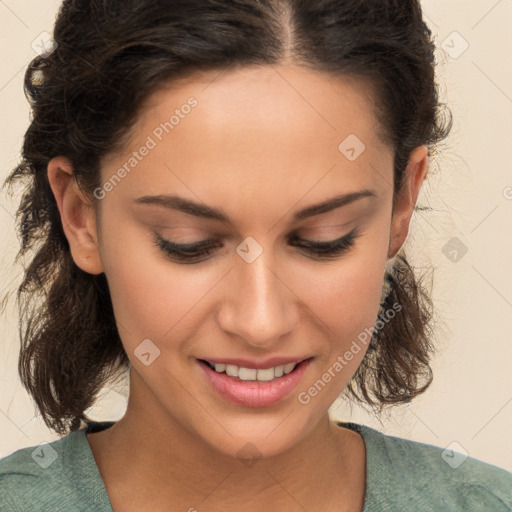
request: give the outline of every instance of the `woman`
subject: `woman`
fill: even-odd
[[[43,240],[20,288],[23,331],[19,368],[22,381],[35,400],[47,425],[65,437],[53,443],[20,450],[0,461],[1,510],[203,510],[214,511],[282,509],[287,511],[468,510],[512,510],[512,476],[504,470],[470,457],[456,468],[442,448],[384,435],[364,425],[329,421],[328,408],[343,391],[377,408],[407,402],[427,389],[431,381],[430,300],[409,266],[402,247],[434,146],[448,135],[451,123],[442,123],[435,82],[433,44],[417,1],[317,1],[237,0],[150,1],[77,0],[64,3],[57,18],[51,50],[34,60],[26,74],[26,87],[34,112],[25,140],[22,162],[7,181],[26,180],[29,184],[18,211],[23,253],[37,240]],[[130,368],[130,391],[126,414],[118,422],[92,422],[84,414],[104,385]]]

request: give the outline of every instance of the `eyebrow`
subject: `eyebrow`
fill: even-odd
[[[147,195],[135,199],[134,202],[138,204],[149,205],[155,205],[175,210],[198,217],[221,221],[228,224],[232,224],[228,216],[223,210],[211,207],[204,204],[195,202],[176,195]],[[293,214],[293,221],[297,221],[334,210],[366,197],[376,197],[375,193],[367,188],[360,191],[343,194],[317,204],[309,206]]]

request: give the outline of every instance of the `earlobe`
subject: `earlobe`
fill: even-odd
[[[99,274],[103,272],[103,266],[99,252],[97,230],[96,232],[95,211],[93,205],[79,188],[74,178],[72,166],[69,160],[64,157],[55,157],[48,164],[48,179],[59,210],[62,226],[70,247],[71,254],[76,265],[86,272],[93,274]]]
[[[409,231],[410,222],[420,192],[421,186],[425,178],[428,168],[428,148],[425,146],[419,146],[412,152],[405,172],[406,180],[398,195],[392,218],[390,242],[388,252],[388,258],[394,257],[404,244]]]

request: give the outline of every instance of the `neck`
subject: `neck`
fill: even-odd
[[[247,444],[237,457],[221,452],[157,407],[148,407],[148,400],[137,400],[137,392],[131,392],[127,411],[124,417],[106,431],[88,436],[89,442],[112,502],[123,499],[132,503],[142,496],[135,494],[143,487],[151,495],[145,497],[146,510],[148,499],[152,500],[154,511],[161,504],[163,510],[169,503],[182,504],[184,510],[239,510],[242,505],[245,510],[264,510],[272,502],[272,508],[282,507],[286,510],[324,510],[332,503],[338,503],[336,510],[361,510],[364,487],[359,494],[354,492],[362,478],[364,485],[365,465],[361,458],[361,442],[364,450],[364,444],[358,434],[331,423],[327,413],[301,441],[288,449],[272,456],[260,457],[255,446]]]

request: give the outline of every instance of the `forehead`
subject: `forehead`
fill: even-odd
[[[146,100],[141,110],[135,130],[142,128],[149,129],[148,124],[160,118],[167,119],[170,112],[184,104],[187,98],[194,97],[198,100],[201,114],[194,117],[204,131],[232,130],[241,135],[259,130],[261,135],[286,128],[288,133],[300,135],[310,132],[309,136],[314,136],[313,129],[321,130],[319,136],[336,132],[338,137],[351,130],[367,138],[385,138],[375,116],[375,96],[373,87],[369,80],[353,76],[336,77],[330,74],[293,65],[274,65],[244,67],[233,70],[216,70],[192,74],[162,87]],[[188,123],[192,129],[198,128],[193,121]],[[237,127],[244,127],[244,133],[239,133]],[[302,127],[298,125],[298,121],[307,122]]]
[[[132,152],[150,143],[151,148],[137,164],[137,169],[123,185],[127,191],[142,188],[148,193],[163,193],[179,187],[189,195],[192,188],[198,197],[208,196],[208,192],[235,189],[248,197],[263,189],[273,189],[299,197],[320,183],[321,195],[327,191],[371,187],[392,169],[392,150],[380,137],[380,127],[375,116],[373,88],[360,79],[337,78],[324,73],[292,66],[254,66],[235,70],[202,72],[168,84],[150,96],[144,104],[132,129],[130,143],[119,153],[106,161],[109,173],[127,161]]]

